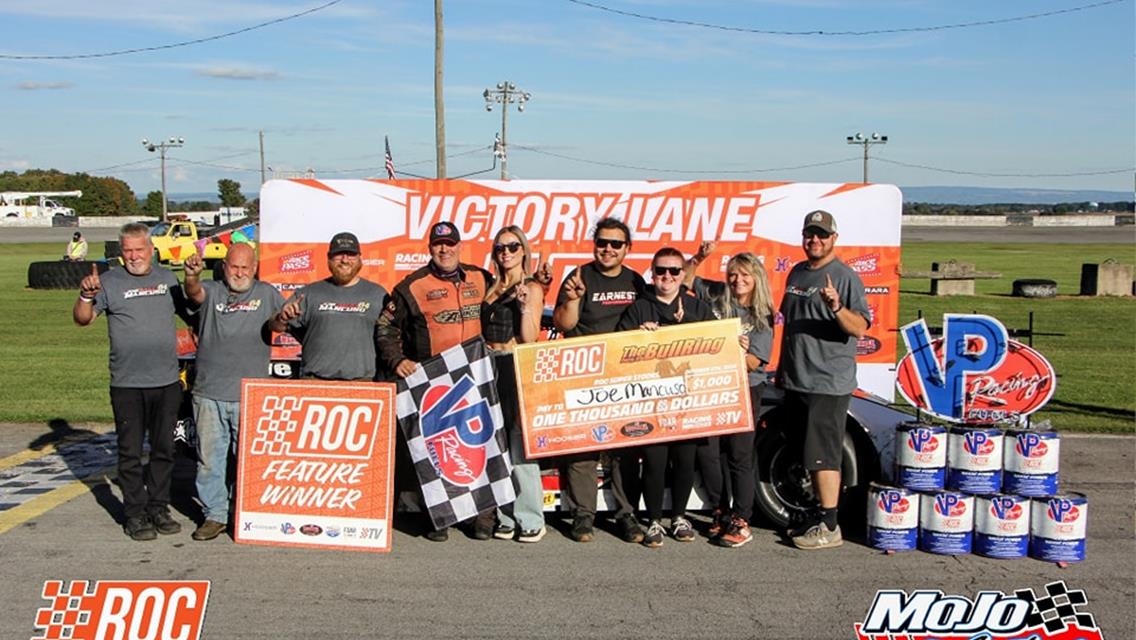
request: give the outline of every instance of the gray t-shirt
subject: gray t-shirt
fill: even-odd
[[[337,286],[329,280],[321,280],[296,291],[294,295],[303,295],[301,315],[289,323],[289,330],[302,344],[302,375],[331,380],[373,379],[376,372],[375,326],[386,301],[387,292],[382,286],[361,278],[356,284],[348,287]]]
[[[143,276],[133,276],[124,268],[111,269],[100,275],[101,289],[95,298],[94,309],[96,314],[106,313],[110,343],[109,366],[112,387],[129,388],[150,388],[166,386],[179,380],[177,355],[175,313],[184,309],[184,298],[180,284],[175,275],[165,268],[154,266],[148,274]]]
[[[758,358],[762,363],[758,370],[747,372],[748,385],[752,387],[765,382],[764,364],[770,361],[773,341],[772,318],[766,318],[765,330],[759,330],[750,309],[733,302],[730,310],[724,309],[725,282],[695,277],[692,289],[699,298],[706,301],[719,319],[736,317],[741,321],[742,331],[749,339],[748,353]]]
[[[833,313],[820,297],[819,291],[826,286],[826,276],[830,276],[844,306],[860,314],[870,323],[871,319],[862,282],[858,275],[842,262],[835,259],[819,269],[811,270],[806,260],[796,264],[789,273],[780,309],[784,322],[784,327],[778,375],[781,386],[793,391],[831,395],[851,394],[856,388],[856,339],[841,329]]]
[[[239,401],[241,393],[241,378],[267,378],[270,356],[270,347],[262,334],[265,324],[283,306],[283,297],[272,285],[256,280],[248,291],[241,293],[231,293],[225,283],[216,281],[201,281],[206,297],[198,312],[198,345],[196,357],[196,376],[193,393],[209,399],[224,401]]]

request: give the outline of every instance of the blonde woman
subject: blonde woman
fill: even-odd
[[[775,310],[765,269],[758,257],[748,251],[732,256],[726,267],[727,281],[723,282],[693,277],[692,288],[698,297],[708,302],[718,318],[738,317],[741,321],[742,331],[739,342],[745,352],[753,420],[757,424],[762,394],[766,379],[764,368],[771,355]],[[711,500],[717,503],[710,533],[716,543],[725,547],[741,547],[753,538],[748,524],[752,517],[755,495],[754,460],[755,431],[721,436],[721,450],[726,454],[728,473],[726,477],[733,500],[732,509],[722,488],[721,463],[713,460],[718,450],[712,446],[700,452],[699,466]],[[692,276],[695,269],[713,250],[716,243],[706,242],[687,264],[687,276]],[[715,479],[715,465],[719,473]]]
[[[510,454],[513,462],[513,479],[517,495],[516,502],[499,510],[494,537],[500,539],[514,539],[526,543],[539,542],[545,534],[543,511],[543,491],[539,464],[525,458],[518,407],[518,391],[514,371],[513,352],[517,344],[534,342],[538,339],[545,289],[533,278],[530,246],[524,233],[519,227],[512,225],[501,229],[495,236],[492,251],[492,267],[497,280],[487,293],[482,311],[482,335],[495,356],[498,375],[497,381],[503,417],[509,431]]]

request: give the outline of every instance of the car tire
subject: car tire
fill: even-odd
[[[764,515],[775,528],[786,528],[794,524],[816,504],[809,475],[804,469],[803,456],[803,430],[790,423],[780,411],[771,411],[765,418],[766,426],[758,435],[755,446],[756,452],[755,478],[756,482],[756,510]],[[842,444],[843,454],[841,477],[845,490],[861,483],[862,456],[858,455],[855,441],[846,427]],[[844,505],[850,503],[847,495],[841,498]]]
[[[28,287],[34,289],[78,289],[83,278],[91,274],[91,266],[95,265],[100,274],[105,273],[109,267],[106,262],[98,261],[82,261],[70,262],[62,261],[36,262],[30,263],[28,269]]]

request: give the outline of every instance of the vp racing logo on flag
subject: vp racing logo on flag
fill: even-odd
[[[65,588],[62,580],[46,580],[40,597],[48,601],[48,605],[37,610],[34,623],[36,630],[30,640],[123,640],[141,638],[160,640],[199,640],[210,586],[210,581],[96,581],[88,591],[88,580],[74,580]]]
[[[1070,590],[1063,580],[1046,584],[1044,595],[1039,596],[1031,589],[1017,590],[1011,595],[996,591],[981,591],[974,600],[961,596],[947,596],[941,591],[921,590],[910,593],[900,590],[879,590],[863,622],[853,624],[857,640],[1103,640],[1103,636],[1091,614],[1082,609],[1088,604],[1084,590]]]
[[[424,394],[421,406],[421,431],[430,460],[440,476],[451,483],[462,486],[471,486],[485,471],[487,455],[485,446],[495,434],[488,401],[480,395],[473,380],[467,374],[453,385],[435,384]]]

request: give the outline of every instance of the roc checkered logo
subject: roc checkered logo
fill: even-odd
[[[146,638],[156,640],[197,640],[200,636],[210,585],[209,581],[97,581],[92,586],[85,580],[74,580],[65,588],[62,580],[49,580],[44,583],[41,595],[50,605],[37,610],[35,620],[36,633],[30,640],[123,640],[135,638]]]
[[[384,401],[375,399],[337,398],[322,398],[268,395],[263,399],[260,418],[256,421],[251,448],[252,455],[341,458],[346,459],[369,459],[376,439]]]
[[[1064,580],[1046,584],[1044,597],[1038,598],[1032,589],[1015,590],[1015,597],[1033,604],[1033,611],[1026,618],[1027,627],[1043,626],[1050,634],[1063,631],[1073,624],[1082,629],[1097,629],[1095,620],[1091,613],[1077,611],[1077,607],[1087,605],[1087,598],[1083,590],[1069,590]]]
[[[587,376],[601,375],[604,370],[606,350],[606,343],[593,343],[567,347],[550,347],[537,350],[534,360],[534,370],[532,379],[534,383],[550,382],[555,380]]]

